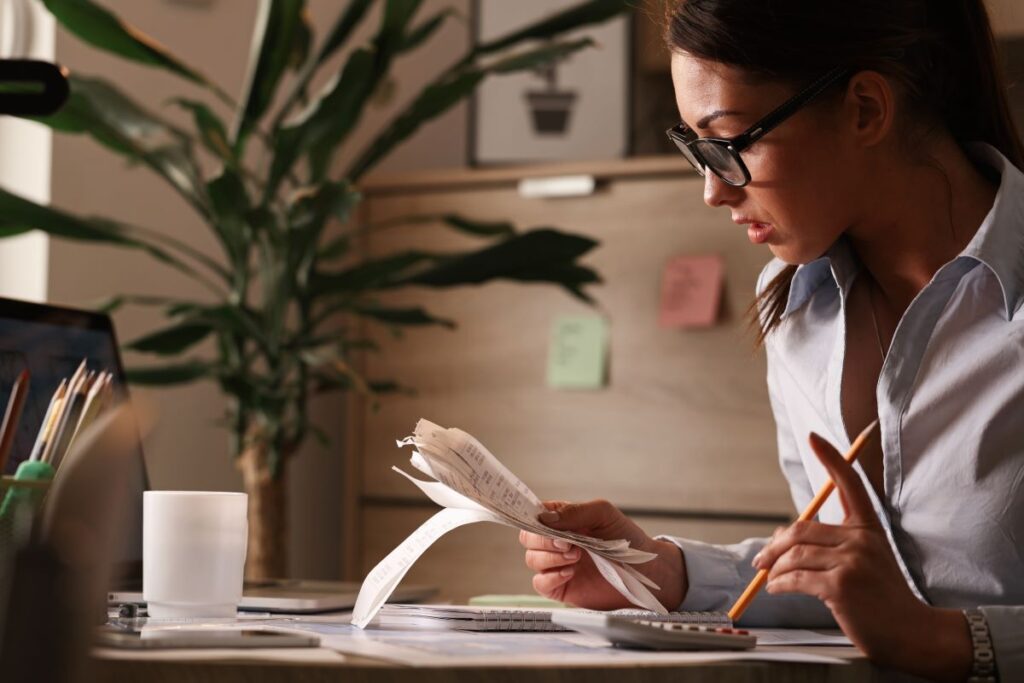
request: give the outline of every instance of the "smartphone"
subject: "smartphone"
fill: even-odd
[[[319,638],[313,635],[264,629],[165,628],[161,629],[151,628],[127,629],[105,626],[98,630],[97,645],[118,648],[141,649],[196,648],[267,648],[290,647],[315,647],[319,645]]]

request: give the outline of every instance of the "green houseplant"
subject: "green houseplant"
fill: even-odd
[[[201,283],[209,292],[208,300],[194,301],[124,294],[111,298],[108,308],[129,304],[162,307],[168,324],[126,345],[130,349],[164,357],[163,363],[129,371],[132,383],[159,385],[206,379],[216,381],[228,401],[226,418],[233,437],[232,448],[250,497],[250,537],[247,573],[252,579],[285,574],[284,475],[288,462],[308,436],[320,434],[307,415],[311,396],[331,390],[391,391],[398,387],[390,379],[362,378],[349,362],[353,352],[373,346],[330,323],[339,316],[356,316],[389,326],[452,325],[420,307],[393,308],[379,302],[380,293],[402,287],[451,287],[504,279],[557,284],[586,301],[585,287],[598,281],[597,274],[577,261],[595,242],[550,228],[519,231],[511,224],[475,221],[456,215],[437,217],[451,228],[480,236],[484,246],[460,253],[405,251],[369,258],[354,248],[354,236],[374,226],[359,225],[352,212],[360,200],[355,183],[424,123],[463,100],[487,76],[539,68],[587,47],[591,40],[565,38],[566,32],[609,19],[627,8],[624,0],[588,0],[501,38],[477,45],[428,84],[341,172],[331,165],[336,151],[357,127],[370,99],[387,80],[394,60],[424,44],[453,13],[450,9],[420,18],[421,0],[347,0],[319,43],[306,19],[305,0],[263,0],[259,8],[248,79],[237,100],[182,60],[92,0],[42,0],[63,28],[94,47],[173,73],[206,89],[214,101],[178,98],[170,104],[187,110],[193,129],[176,127],[102,78],[69,72],[71,95],[62,111],[40,121],[61,132],[89,135],[108,149],[159,174],[204,219],[223,250],[217,257],[200,252],[171,235],[103,218],[79,216],[0,191],[0,237],[40,229],[55,237],[112,244],[143,251]],[[345,48],[349,52],[336,76],[318,93],[310,93],[310,83],[332,55]],[[373,16],[372,9],[380,15],[371,41],[351,46],[356,29]],[[200,172],[199,155],[212,155],[219,170],[208,178]],[[194,346],[212,338],[214,353],[201,354]],[[254,168],[252,147],[260,145],[264,161]],[[229,126],[216,112],[227,107],[234,113]]]

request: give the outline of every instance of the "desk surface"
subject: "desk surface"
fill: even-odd
[[[149,653],[98,651],[93,656],[93,680],[104,683],[136,681],[187,683],[193,681],[214,681],[220,683],[316,683],[331,681],[389,683],[414,683],[528,680],[532,683],[652,683],[658,682],[708,683],[864,683],[878,680],[877,671],[851,648],[810,647],[791,649],[851,659],[847,665],[750,662],[746,661],[662,666],[606,667],[567,666],[563,667],[408,667],[320,650],[285,661],[265,659],[246,661],[246,651],[234,651],[223,656],[193,651],[194,659],[187,653]]]

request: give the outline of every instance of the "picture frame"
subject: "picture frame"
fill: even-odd
[[[591,36],[595,45],[571,55],[562,62],[537,71],[496,76],[485,80],[469,102],[468,162],[472,167],[562,161],[577,161],[622,158],[630,154],[632,58],[632,16],[627,13],[606,22],[566,35],[563,40]],[[472,38],[475,45],[574,5],[578,0],[474,0],[472,7]]]

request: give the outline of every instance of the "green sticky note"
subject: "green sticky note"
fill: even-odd
[[[607,322],[600,316],[567,316],[556,318],[552,328],[548,359],[547,382],[549,387],[559,389],[597,389],[604,386],[607,361],[609,331]]]

